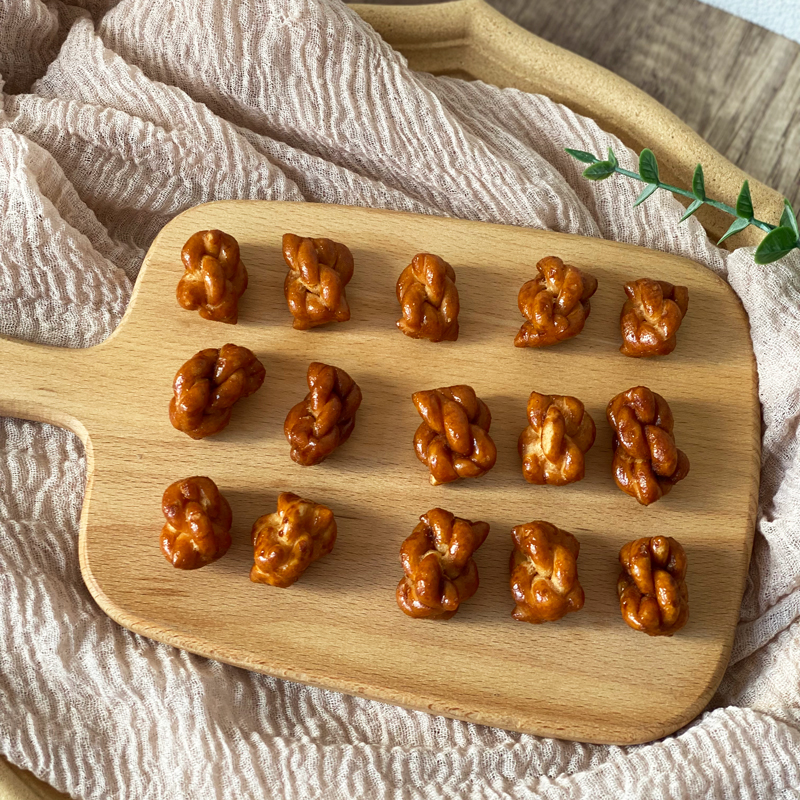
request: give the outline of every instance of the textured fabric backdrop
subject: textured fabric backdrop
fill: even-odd
[[[728,279],[748,311],[758,364],[764,420],[763,472],[757,536],[731,664],[709,710],[679,734],[651,745],[622,748],[560,742],[447,720],[248,673],[149,641],[117,626],[98,609],[81,581],[76,549],[85,474],[83,447],[74,435],[46,425],[0,418],[0,753],[64,791],[86,798],[453,798],[783,798],[800,794],[800,676],[800,375],[800,259],[757,268],[750,252],[724,253],[710,244],[694,219],[678,229],[679,205],[662,192],[634,211],[635,184],[627,180],[587,183],[564,146],[602,152],[611,144],[627,167],[636,163],[618,140],[545,97],[410,72],[404,61],[346,6],[332,0],[83,0],[85,9],[53,0],[2,0],[0,15],[0,288],[0,333],[43,343],[85,348],[104,340],[120,321],[145,251],[161,226],[196,203],[225,198],[304,200],[392,208],[606,237],[691,257]]]

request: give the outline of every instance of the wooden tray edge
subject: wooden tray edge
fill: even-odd
[[[352,3],[350,7],[375,29],[386,42],[404,55],[413,70],[442,74],[466,74],[503,88],[513,87],[526,92],[543,94],[593,120],[637,152],[648,146],[658,155],[665,181],[690,187],[696,163],[704,164],[708,194],[734,204],[743,180],[749,180],[753,200],[765,220],[777,225],[784,206],[781,194],[746,174],[708,144],[696,132],[649,95],[603,67],[544,40],[512,22],[482,0],[457,0],[448,3],[416,6],[384,6]],[[696,215],[715,242],[729,227],[730,217],[706,206]],[[752,227],[741,233],[730,247],[756,246],[765,234]]]

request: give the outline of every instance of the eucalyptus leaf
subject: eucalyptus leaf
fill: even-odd
[[[692,190],[695,197],[699,200],[703,201],[706,199],[704,183],[704,176],[703,169],[701,164],[697,164],[693,177]]]
[[[639,171],[643,180],[648,183],[658,184],[660,179],[657,161],[655,154],[649,149],[645,148],[640,154],[639,163]]]
[[[741,217],[737,217],[723,236],[716,244],[720,244],[730,237],[741,231],[749,226],[749,220]]]
[[[800,230],[798,230],[798,222],[791,205],[788,199],[784,199],[784,209],[780,221],[780,227],[788,227],[792,229],[796,238],[800,238]]]
[[[614,174],[614,168],[609,161],[601,161],[591,165],[583,172],[583,176],[588,179],[595,181],[603,180]]]
[[[580,161],[585,163],[592,164],[600,160],[597,157],[590,153],[576,149],[566,148],[565,152]]]
[[[658,188],[658,184],[648,184],[643,190],[638,197],[632,206],[635,207],[639,205],[649,198]]]
[[[738,217],[747,220],[753,219],[754,211],[749,186],[749,181],[745,180],[740,191],[736,204],[736,213]]]
[[[611,147],[608,147],[608,161],[615,169],[618,165],[618,161]]]
[[[787,226],[781,226],[768,233],[756,249],[754,256],[755,263],[764,265],[779,260],[799,246],[797,230]]]
[[[679,221],[679,224],[683,222],[693,215],[704,203],[704,201],[699,199],[695,199],[690,205]]]

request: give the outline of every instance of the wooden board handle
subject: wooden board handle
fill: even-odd
[[[92,393],[91,363],[88,350],[45,346],[0,336],[0,363],[3,367],[5,381],[0,390],[0,415],[51,423],[74,431],[85,441],[87,437],[86,429],[80,419],[82,412],[91,401]]]

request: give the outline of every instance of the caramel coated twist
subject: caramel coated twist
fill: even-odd
[[[458,317],[459,311],[459,297],[455,282],[455,273],[451,265],[438,256],[426,253],[421,253],[414,256],[412,263],[403,270],[396,284],[396,294],[402,310],[402,318],[396,322],[398,327],[406,336],[417,339],[427,339],[433,342],[445,340],[457,340],[459,331]]]
[[[265,378],[265,369],[254,353],[247,348],[225,343],[221,349],[209,348],[198,352],[179,369],[174,380],[174,394],[169,407],[170,421],[174,427],[196,440],[218,433],[229,424],[233,404],[241,398],[247,397],[259,389]]]
[[[527,407],[529,423],[519,437],[518,448],[523,461],[523,475],[529,483],[538,484],[565,485],[583,479],[585,472],[585,453],[593,446],[596,430],[592,417],[586,412],[582,402],[571,396],[546,395],[533,391],[530,396]]]
[[[282,588],[290,586],[303,574],[310,564],[331,552],[336,541],[337,527],[333,512],[326,506],[302,499],[298,495],[288,492],[279,494],[276,512],[261,517],[254,523],[251,534],[254,550],[254,563],[250,573],[250,580]]]
[[[321,462],[350,437],[355,425],[355,415],[362,401],[361,389],[344,370],[318,362],[314,362],[308,367],[307,380],[309,394],[289,411],[284,424],[284,431],[291,448],[290,453],[291,459],[303,466],[312,466]]]
[[[616,483],[622,491],[634,497],[643,505],[648,505],[656,501],[671,490],[675,484],[686,477],[689,471],[689,460],[685,453],[677,448],[673,435],[674,420],[669,405],[662,396],[640,385],[617,395],[610,402],[607,409],[607,418],[614,432],[612,444],[614,449],[613,470]]]
[[[174,482],[165,490],[162,500],[162,510],[166,520],[161,536],[161,549],[168,561],[176,568],[187,570],[200,568],[222,557],[229,549],[231,542],[232,511],[227,501],[210,478],[201,476],[194,476]]]
[[[460,478],[480,477],[495,465],[497,454],[496,447],[488,432],[491,424],[491,414],[485,403],[477,397],[471,386],[458,385],[432,390],[420,391],[413,394],[412,399],[423,421],[414,435],[414,447],[418,459],[430,469],[430,483],[436,485],[454,481]]]
[[[485,542],[490,526],[484,522],[473,522],[460,518],[441,508],[435,508],[422,515],[412,534],[402,543],[400,554],[404,575],[397,586],[396,597],[398,605],[405,614],[417,618],[450,619],[462,604],[476,593],[479,583],[478,570],[472,555]]]
[[[527,319],[520,329],[513,343],[518,347],[543,347],[574,337],[580,333],[590,312],[589,298],[597,291],[598,282],[593,276],[571,265],[567,265],[557,256],[549,256],[540,260],[536,266],[538,273],[537,277],[525,283],[520,290],[518,297],[519,310]]]
[[[673,537],[656,536],[651,538],[641,538],[626,544],[622,547],[619,557],[622,568],[617,587],[623,619],[631,627],[652,636],[671,636],[686,624],[689,615],[688,590],[685,581],[687,561],[684,549]]]
[[[232,236],[219,230],[198,231],[190,237],[182,249],[181,256],[185,271],[177,286],[176,295],[179,305],[188,310],[199,310],[200,316],[206,319],[235,325],[238,320],[238,302],[248,286],[248,273],[240,258],[238,241]]]
[[[584,592],[577,575],[577,562],[580,546],[577,540],[572,534],[544,521],[535,521],[512,528],[512,536],[514,547],[510,558],[511,590],[516,606],[511,615],[517,620],[533,623],[556,621],[571,612],[579,611],[584,605]]]
[[[670,283],[643,278],[625,284],[624,288],[628,297],[621,312],[620,325],[623,343],[619,351],[629,357],[646,357],[669,354],[676,348],[676,334],[688,309],[688,289],[684,286],[676,286]]]
[[[305,238],[287,232],[282,239],[284,259],[289,268],[284,285],[284,291],[295,329],[305,330],[331,322],[342,322],[350,319],[350,311],[344,289],[351,279],[354,271],[354,264],[351,252],[345,245],[326,238]]]

